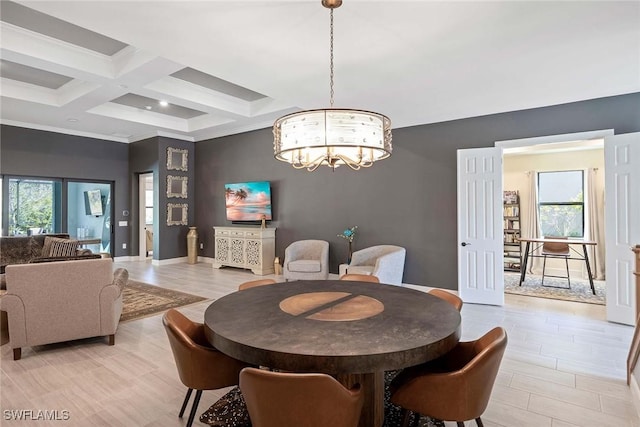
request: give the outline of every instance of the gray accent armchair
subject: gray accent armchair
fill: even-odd
[[[406,249],[402,247],[391,245],[377,245],[353,252],[350,264],[342,264],[338,267],[340,276],[347,274],[366,274],[378,277],[379,281],[384,284],[402,285],[405,259],[406,253]]]
[[[329,272],[329,242],[320,240],[302,240],[291,243],[285,250],[285,256],[283,270],[283,274],[286,281],[293,280],[327,280]]]

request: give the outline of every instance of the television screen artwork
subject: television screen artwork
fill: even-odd
[[[257,182],[247,182],[241,183],[225,184],[226,215],[228,220],[235,221],[260,221],[263,219],[270,221],[272,217],[270,183],[267,181],[261,181]]]
[[[102,216],[103,214],[101,191],[98,189],[94,190],[89,190],[84,192],[85,206],[85,211],[87,215]]]

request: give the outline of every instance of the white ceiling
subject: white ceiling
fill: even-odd
[[[195,141],[268,127],[277,117],[301,109],[328,107],[329,101],[329,12],[316,0],[292,1],[21,1],[16,3],[1,1],[1,123],[127,142],[162,135]],[[395,128],[636,92],[640,92],[640,1],[575,1],[369,1],[347,0],[335,12],[335,106],[377,111],[390,117]],[[161,108],[156,101],[163,99],[171,104]]]

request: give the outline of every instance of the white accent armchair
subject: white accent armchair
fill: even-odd
[[[283,270],[283,274],[286,281],[291,280],[312,280],[316,279],[327,280],[329,272],[329,242],[320,240],[302,240],[291,243],[285,250],[285,256]]]
[[[338,267],[340,276],[347,274],[362,274],[373,275],[379,278],[380,283],[387,284],[401,285],[403,276],[404,267],[406,252],[405,248],[392,245],[377,245],[353,252],[350,264],[342,264]]]

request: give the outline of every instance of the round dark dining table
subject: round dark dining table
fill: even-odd
[[[450,304],[425,292],[393,285],[334,280],[301,280],[257,287],[229,294],[213,302],[205,312],[205,332],[212,345],[227,355],[251,364],[293,372],[319,372],[334,375],[346,388],[360,383],[366,398],[359,426],[380,427],[384,421],[384,371],[395,370],[419,364],[436,358],[450,351],[459,342],[461,318],[459,312]]]

